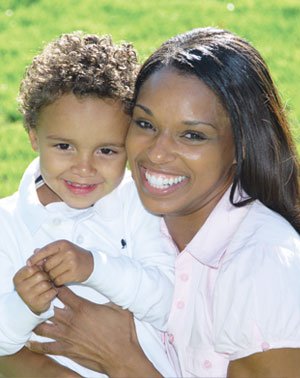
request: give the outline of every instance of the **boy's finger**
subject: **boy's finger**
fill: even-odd
[[[48,272],[52,271],[50,272],[54,273],[54,270],[60,267],[61,267],[62,261],[63,259],[61,254],[57,254],[51,256],[46,259],[45,260],[43,266],[44,271]]]
[[[60,265],[57,266],[49,271],[48,272],[50,279],[56,284],[54,285],[60,286],[64,284],[65,283],[70,282],[70,280],[68,277],[67,272],[68,274],[68,270],[67,268]]]
[[[35,265],[37,265],[42,262],[43,263],[45,259],[58,253],[59,251],[58,247],[54,245],[49,245],[39,250],[27,260],[27,264],[30,266]]]
[[[57,291],[55,287],[51,286],[47,291],[45,291],[39,295],[39,300],[41,304],[45,305],[52,301],[57,295]]]
[[[52,280],[57,287],[59,287],[72,281],[71,277],[68,270],[65,271],[60,273],[61,272],[56,272],[53,276],[53,278],[51,277]],[[74,282],[76,282],[75,280]]]
[[[43,272],[39,271],[38,271],[30,277],[25,280],[24,281],[24,286],[26,285],[27,288],[33,291],[43,292],[44,291],[48,288],[52,287],[52,285],[47,274]]]
[[[19,281],[28,279],[29,278],[39,271],[39,268],[35,266],[29,266],[31,267],[25,266],[18,271],[15,276],[15,279]]]

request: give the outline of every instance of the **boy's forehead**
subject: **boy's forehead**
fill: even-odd
[[[70,140],[82,139],[81,144],[86,140],[97,140],[101,138],[103,140],[117,140],[122,141],[128,129],[130,118],[126,112],[123,103],[120,101],[109,98],[100,98],[93,96],[85,96],[79,98],[72,94],[67,94],[62,96],[52,103],[41,110],[37,125],[37,129],[48,135],[48,138],[64,137]]]

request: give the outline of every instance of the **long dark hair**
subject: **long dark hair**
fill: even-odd
[[[137,98],[140,88],[150,75],[164,67],[171,67],[177,70],[180,74],[197,76],[201,80],[216,94],[227,111],[230,119],[235,141],[236,155],[236,170],[230,197],[230,202],[236,206],[242,206],[256,199],[260,200],[264,205],[280,214],[290,222],[300,234],[299,187],[299,162],[283,106],[266,64],[258,51],[245,40],[228,31],[214,28],[199,28],[176,36],[170,39],[158,48],[145,62],[139,72],[136,83],[134,101]],[[243,198],[238,202],[234,202],[236,189],[241,193],[242,188],[250,197]]]

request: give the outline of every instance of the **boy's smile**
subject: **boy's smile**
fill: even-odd
[[[125,138],[128,130],[129,118],[125,113],[121,102],[110,99],[102,99],[95,97],[88,97],[78,98],[72,94],[66,94],[40,111],[36,129],[31,129],[29,133],[30,139],[33,149],[39,152],[41,173],[45,183],[38,191],[39,199],[44,205],[58,201],[63,201],[71,207],[80,209],[88,207],[117,187],[122,179],[126,163]]]

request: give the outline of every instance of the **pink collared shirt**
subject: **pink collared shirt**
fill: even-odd
[[[180,254],[172,241],[163,222],[162,227],[164,236],[168,244],[172,244],[177,253],[175,290],[168,328],[165,338],[165,343],[169,357],[177,367],[178,377],[226,377],[228,365],[230,361],[272,348],[300,348],[300,237],[288,222],[257,201],[247,206],[239,208],[231,206],[228,191],[220,201],[203,226],[184,250]]]

